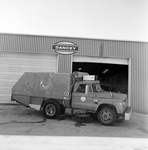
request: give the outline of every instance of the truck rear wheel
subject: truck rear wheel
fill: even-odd
[[[60,113],[60,106],[57,102],[53,101],[49,101],[45,102],[45,103],[43,107],[43,112],[45,117],[49,119],[54,119],[58,117]]]
[[[115,111],[111,108],[107,107],[104,107],[98,112],[97,117],[100,123],[107,126],[109,125],[113,125],[116,120],[116,115]]]

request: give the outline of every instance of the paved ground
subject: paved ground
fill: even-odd
[[[16,105],[0,105],[0,150],[11,149],[26,149],[40,149],[44,147],[44,150],[51,148],[54,149],[97,149],[99,148],[104,150],[107,149],[116,149],[120,150],[121,149],[144,150],[148,149],[148,115],[144,115],[133,113],[132,114],[130,121],[125,121],[121,123],[117,123],[113,126],[104,126],[100,124],[96,119],[91,123],[87,123],[79,124],[73,121],[71,116],[68,114],[61,116],[56,120],[49,120],[44,117],[42,113],[37,111],[30,108],[25,108],[24,106]]]

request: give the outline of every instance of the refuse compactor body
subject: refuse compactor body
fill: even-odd
[[[16,83],[12,88],[12,101],[15,101],[26,106],[29,106],[39,110],[43,102],[44,101],[48,99],[56,99],[63,100],[61,99],[69,100],[71,96],[70,92],[71,90],[72,79],[71,74],[49,73],[50,72],[44,73],[39,73],[27,72],[22,75],[22,76]]]

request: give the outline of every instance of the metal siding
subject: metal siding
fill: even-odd
[[[12,87],[16,82],[22,76],[24,72],[57,72],[57,57],[56,55],[38,54],[16,53],[0,52],[0,102],[7,103],[11,102],[10,101],[11,93],[11,89]]]
[[[79,49],[77,53],[78,55],[95,56],[99,56],[99,51],[101,47],[101,41],[97,40],[81,39],[74,38],[60,37],[54,37],[40,36],[22,35],[4,34],[0,34],[0,39],[1,51],[8,51],[19,52],[23,52],[42,53],[49,53],[53,54],[55,53],[52,48],[52,45],[60,41],[70,41],[75,43],[78,45],[78,49]]]
[[[80,39],[74,39],[75,42],[78,46],[78,52],[75,54],[78,55],[93,56],[99,56],[101,45],[101,41],[97,40],[90,40],[86,39],[88,40]]]
[[[62,40],[62,38],[56,38],[40,36],[35,36],[19,35],[14,35],[0,34],[0,51],[6,51],[21,52],[38,53],[46,53],[55,54],[55,53],[52,48],[52,45],[59,40]]]
[[[146,45],[145,46],[146,51],[145,60],[146,60],[145,63],[146,73],[144,79],[145,77],[146,81],[144,84],[144,89],[146,93],[145,100],[145,104],[146,102],[145,107],[146,105],[146,109],[148,112],[148,58],[147,60],[148,56],[148,44]]]
[[[71,55],[60,55],[59,53],[58,62],[59,62],[58,67],[58,73],[71,73]]]
[[[148,74],[148,65],[147,67],[148,62],[147,57],[148,59],[148,43],[139,43],[129,42],[111,41],[105,41],[104,48],[104,56],[109,57],[127,57],[131,58],[131,100],[131,104],[133,108],[134,111],[141,113],[148,113],[148,103],[147,99],[148,97],[148,93],[146,89],[148,88],[147,78]]]

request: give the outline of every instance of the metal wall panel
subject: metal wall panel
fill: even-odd
[[[8,52],[0,52],[0,103],[10,103],[11,101],[11,89],[12,87],[18,80],[23,74],[25,72],[57,72],[57,55],[37,54],[33,54]]]
[[[62,40],[62,38],[54,38],[43,36],[38,36],[24,35],[2,34],[0,34],[0,51],[6,51],[21,52],[38,53],[48,53],[55,54],[55,53],[52,48],[52,45],[58,40]]]
[[[58,60],[59,63],[58,68],[58,73],[71,73],[71,55],[60,55],[59,53]]]
[[[148,73],[148,59],[147,61],[148,55],[148,43],[133,42],[129,42],[105,41],[104,46],[104,55],[108,57],[122,57],[131,58],[131,104],[133,108],[134,111],[141,113],[148,113],[148,93],[146,89],[148,89],[148,83],[147,79]]]
[[[79,49],[77,53],[79,55],[92,55],[97,56],[99,55],[99,51],[101,47],[101,41],[97,40],[81,39],[74,38],[60,37],[56,37],[38,36],[24,35],[6,34],[0,34],[0,51],[5,51],[22,52],[41,53],[48,53],[55,54],[55,53],[52,48],[53,47],[51,46],[60,41],[70,41],[75,43],[78,45]]]
[[[78,46],[78,52],[75,54],[78,55],[93,56],[99,56],[101,47],[101,41],[97,40],[93,40],[89,39],[91,40],[87,39],[86,40],[84,39],[73,39],[73,40]]]

